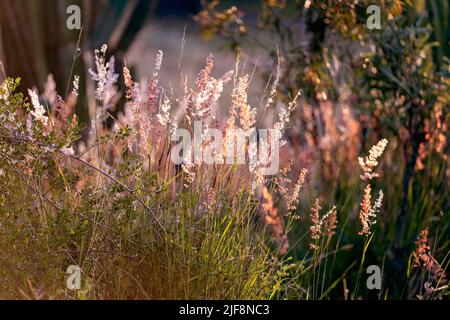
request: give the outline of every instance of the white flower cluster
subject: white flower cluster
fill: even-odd
[[[102,101],[106,103],[116,94],[116,90],[115,85],[117,82],[119,75],[114,71],[115,59],[113,55],[106,64],[105,56],[106,56],[107,45],[103,45],[100,51],[95,49],[95,63],[97,72],[95,72],[91,69],[88,70],[92,78],[97,84],[96,90],[95,92],[97,100]]]
[[[78,96],[79,86],[80,77],[77,75],[74,76],[73,85],[73,89],[72,93],[76,96]]]
[[[370,180],[373,178],[379,177],[378,173],[373,173],[373,169],[378,165],[378,159],[383,153],[388,143],[388,139],[382,139],[375,145],[371,148],[369,152],[369,156],[364,158],[360,157],[358,159],[360,165],[364,173],[361,177],[361,180]]]
[[[40,104],[38,96],[36,92],[30,89],[28,91],[31,101],[31,103],[34,109],[30,112],[34,119],[42,123],[43,127],[48,125],[48,118],[45,114],[45,108]]]
[[[165,96],[164,95],[163,101],[160,108],[161,109],[160,111],[157,115],[158,122],[162,125],[160,126],[166,126],[170,121],[170,113],[171,107],[170,100]]]

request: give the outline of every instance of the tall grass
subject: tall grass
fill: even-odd
[[[329,198],[342,200],[334,204],[314,189],[315,185],[307,170],[295,170],[295,158],[283,161],[279,175],[268,177],[261,174],[261,167],[238,164],[196,165],[188,158],[180,165],[175,165],[170,158],[174,144],[169,137],[178,127],[192,131],[192,121],[201,120],[209,127],[225,131],[252,128],[256,123],[256,110],[273,108],[280,78],[277,72],[259,107],[252,107],[247,100],[249,76],[241,73],[238,62],[234,71],[219,78],[213,76],[214,59],[209,56],[194,85],[182,82],[183,97],[175,97],[159,83],[163,54],[158,52],[152,77],[144,84],[135,83],[127,66],[123,71],[125,106],[117,111],[122,93],[118,89],[120,79],[105,46],[95,52],[95,70],[90,70],[95,86],[91,99],[95,101],[94,117],[86,129],[82,127],[73,111],[77,101],[79,81],[76,76],[72,91],[65,100],[48,88],[40,97],[33,89],[28,92],[30,99],[15,91],[20,81],[7,78],[0,87],[0,298],[49,299],[323,299],[338,297],[346,299],[368,298],[364,278],[367,261],[385,259],[385,253],[374,259],[369,250],[381,232],[390,233],[378,211],[382,208],[382,192],[376,201],[372,200],[372,190],[384,190],[389,202],[389,186],[383,185],[378,166],[387,143],[384,139],[369,151],[368,157],[360,159],[361,179],[356,175],[346,181],[335,179],[333,192],[340,193]],[[449,256],[425,244],[428,240],[419,243],[423,251],[411,254],[417,262],[404,272],[412,284],[406,289],[409,294],[427,298],[436,298],[448,295],[445,272]],[[273,128],[286,129],[290,121],[290,114],[297,105],[298,95],[286,105],[279,103],[280,115],[273,122]],[[229,117],[221,120],[217,102],[227,81],[233,84]],[[77,291],[67,290],[65,270],[71,265],[78,265],[82,271],[82,288]],[[388,283],[376,293],[378,298],[388,297],[392,284]],[[427,284],[427,294],[420,294],[423,286],[415,287],[419,273]],[[85,139],[79,138],[82,129],[88,133]],[[445,259],[437,262],[434,253]],[[291,141],[286,141],[287,150],[292,147]],[[437,232],[437,241],[443,236]],[[56,87],[48,82],[47,88]]]

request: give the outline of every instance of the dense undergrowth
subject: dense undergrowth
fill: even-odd
[[[386,166],[394,169],[398,161],[388,154],[393,150],[387,140],[382,139],[360,158],[358,172],[347,179],[336,179],[332,186],[339,201],[332,203],[320,196],[325,188],[310,180],[308,169],[295,171],[296,158],[284,161],[278,176],[265,177],[258,167],[234,164],[195,165],[188,158],[179,166],[171,162],[171,135],[179,126],[190,130],[194,120],[201,120],[205,125],[225,131],[251,128],[257,124],[256,111],[247,101],[249,76],[242,73],[238,63],[234,72],[217,79],[213,77],[213,58],[209,57],[194,86],[183,83],[184,96],[177,99],[157,82],[163,55],[158,53],[154,74],[145,86],[134,82],[128,69],[123,69],[127,103],[121,112],[114,112],[119,95],[113,59],[106,61],[106,46],[96,52],[96,70],[91,72],[95,84],[96,116],[88,127],[88,138],[81,139],[79,122],[73,112],[77,100],[78,78],[74,76],[73,91],[64,99],[49,89],[39,98],[37,92],[29,90],[28,97],[15,91],[19,81],[8,78],[0,88],[0,297],[38,299],[268,299],[387,298],[405,296],[440,299],[448,294],[445,270],[448,264],[447,212],[442,213],[442,223],[432,222],[435,216],[426,206],[440,204],[424,192],[416,212],[426,224],[418,223],[410,232],[423,229],[420,240],[410,245],[409,262],[402,272],[405,282],[392,281],[393,274],[383,274],[383,288],[370,293],[366,287],[366,266],[377,263],[385,271],[384,262],[390,260],[386,239],[393,238],[392,222],[380,216],[384,201],[390,201],[399,185],[383,183],[385,176],[378,167],[384,156],[388,157]],[[223,121],[217,114],[217,101],[226,82],[233,82],[229,116]],[[82,288],[76,292],[66,288],[66,268],[76,264],[82,269]],[[297,96],[285,104],[278,103],[279,116],[272,127],[284,129],[297,102]],[[279,85],[279,73],[263,98],[262,107],[271,108]],[[445,177],[445,167],[431,166],[432,175]],[[433,223],[436,233],[427,233],[428,220]]]

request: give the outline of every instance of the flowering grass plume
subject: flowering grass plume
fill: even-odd
[[[73,84],[73,88],[72,93],[76,96],[78,96],[79,88],[80,77],[77,75],[74,76]]]
[[[103,102],[103,104],[108,104],[112,98],[116,95],[116,88],[115,86],[118,80],[119,75],[115,73],[114,64],[115,66],[115,59],[112,55],[107,63],[106,60],[107,45],[105,43],[100,50],[95,50],[95,60],[96,72],[89,68],[89,72],[92,78],[96,83],[96,87],[95,91],[96,99]]]
[[[300,198],[300,191],[303,186],[304,186],[306,178],[308,171],[307,169],[303,168],[300,173],[299,177],[292,190],[289,190],[285,188],[281,188],[280,191],[282,195],[286,202],[287,211],[292,211],[296,209],[298,205]]]
[[[40,104],[39,99],[37,93],[33,90],[29,89],[28,92],[29,95],[31,100],[31,104],[33,108],[30,113],[33,116],[34,120],[35,120],[41,123],[44,128],[48,125],[48,118],[45,114],[46,112],[44,107]]]
[[[435,295],[441,297],[442,292],[449,288],[446,272],[439,263],[433,256],[431,253],[431,248],[429,242],[429,231],[427,227],[420,232],[415,244],[416,244],[416,248],[413,253],[414,261],[414,267],[422,269],[423,271],[427,273],[427,278],[424,284],[425,294],[417,296],[420,299],[431,298]]]
[[[381,189],[376,200],[372,205],[372,187],[370,183],[366,185],[358,217],[362,228],[357,234],[366,236],[372,234],[371,227],[376,224],[377,218],[377,214],[381,208],[384,195]],[[378,165],[378,160],[381,156],[388,143],[388,140],[382,139],[370,149],[368,157],[363,158],[359,156],[359,163],[364,173],[360,178],[363,181],[379,177],[378,173],[373,172],[374,168]]]
[[[322,234],[322,229],[323,221],[320,216],[320,212],[322,208],[320,205],[319,199],[316,199],[314,205],[311,210],[310,216],[311,224],[310,229],[312,242],[310,244],[310,248],[311,250],[315,250],[319,248],[317,244],[317,242]]]
[[[431,280],[445,284],[447,281],[445,272],[440,265],[436,260],[431,253],[431,248],[429,244],[429,232],[428,228],[422,230],[419,234],[418,238],[415,243],[416,244],[416,248],[413,254],[414,258],[414,266],[421,268],[428,272]]]
[[[361,175],[361,180],[370,180],[374,178],[379,177],[379,174],[373,172],[374,168],[378,165],[378,160],[382,155],[388,143],[388,140],[382,139],[375,145],[370,149],[368,157],[362,158],[363,157],[358,158],[359,164],[363,171],[363,175]]]
[[[359,213],[359,219],[362,226],[362,230],[357,234],[362,235],[371,235],[371,227],[376,224],[377,214],[382,206],[383,194],[382,190],[379,191],[379,195],[374,204],[372,204],[371,199],[371,195],[372,189],[370,184],[368,184],[365,189],[363,199],[361,203],[361,209]]]

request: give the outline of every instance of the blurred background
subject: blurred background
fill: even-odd
[[[53,76],[57,92],[62,96],[71,84],[71,77],[75,74],[80,76],[80,100],[84,103],[78,103],[76,112],[82,123],[88,123],[90,115],[87,91],[92,82],[87,81],[88,70],[93,67],[94,50],[99,48],[104,44],[108,44],[108,55],[116,57],[116,70],[119,74],[125,62],[132,71],[135,81],[139,82],[151,76],[157,52],[162,49],[164,56],[163,71],[160,75],[163,85],[176,91],[181,89],[182,74],[190,80],[194,80],[198,72],[204,65],[208,54],[213,53],[215,57],[215,75],[222,75],[235,68],[236,56],[228,42],[205,33],[195,16],[208,4],[199,0],[166,0],[162,1],[136,0],[125,1],[121,0],[41,0],[32,2],[24,0],[0,0],[0,60],[4,63],[7,76],[21,76],[20,90],[36,87],[40,92],[44,90],[49,75]],[[82,30],[68,30],[66,22],[71,15],[66,12],[68,7],[75,4],[81,8],[81,18]],[[246,17],[256,24],[259,13],[260,1],[239,1],[239,6],[246,10]],[[256,102],[263,89],[263,78],[254,76],[250,90],[250,99]],[[234,5],[233,1],[225,1],[217,7],[224,9]],[[253,66],[249,63],[246,68],[251,72]],[[267,52],[258,52],[262,56],[267,56]]]
[[[57,0],[27,1],[17,0],[0,0],[0,58],[3,62],[8,75],[22,77],[21,88],[36,88],[43,91],[49,73],[53,75],[59,93],[65,92],[67,84],[70,80],[71,73],[80,75],[82,84],[86,84],[86,71],[92,65],[93,51],[107,43],[109,47],[108,54],[115,55],[119,64],[115,70],[119,70],[126,57],[129,65],[136,67],[138,74],[150,73],[149,67],[153,64],[157,50],[161,49],[167,52],[171,61],[177,61],[185,26],[191,30],[189,37],[194,38],[188,48],[196,48],[200,42],[196,34],[192,17],[200,10],[200,2],[195,0],[181,1],[170,0],[166,1],[153,1],[133,0],[129,1],[113,0],[79,0],[75,1]],[[69,6],[75,4],[81,8],[82,30],[69,30],[66,26],[66,21],[70,15],[66,11]],[[188,66],[197,67],[202,58],[199,53],[191,50],[189,54],[191,60]],[[87,120],[86,104],[79,104],[77,112],[83,121]],[[82,85],[81,92],[83,97],[84,91]],[[74,61],[74,70],[70,69]]]

